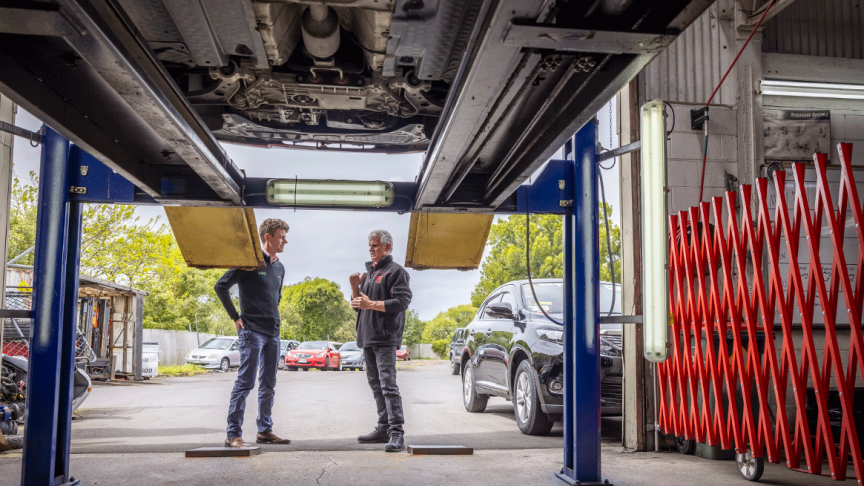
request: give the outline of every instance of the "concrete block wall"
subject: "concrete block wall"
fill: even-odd
[[[676,213],[698,204],[705,139],[703,131],[690,130],[690,110],[703,105],[671,103],[672,111],[667,105],[667,130],[671,127],[674,110],[674,127],[667,144],[669,200],[670,212]],[[711,106],[710,113],[709,130],[705,179],[704,200],[717,196],[722,196],[725,192],[725,171],[737,177],[738,168],[737,125],[736,111],[732,108],[721,106]]]
[[[438,355],[432,351],[432,344],[416,344],[409,347],[411,354],[412,359],[424,358],[435,359],[441,359]]]
[[[187,354],[208,340],[218,336],[214,334],[200,333],[192,333],[185,331],[176,331],[157,329],[143,329],[143,343],[159,343],[159,365],[164,366],[182,365]]]

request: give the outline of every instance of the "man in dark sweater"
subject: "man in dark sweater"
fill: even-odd
[[[273,404],[280,344],[280,320],[278,307],[285,274],[285,269],[275,254],[283,252],[289,227],[284,221],[277,219],[266,219],[259,228],[265,265],[255,270],[229,270],[217,282],[214,289],[228,314],[235,323],[240,345],[240,364],[237,377],[231,394],[229,407],[226,446],[231,447],[250,446],[241,438],[246,398],[254,386],[256,372],[258,373],[259,387],[258,397],[259,407],[256,442],[272,444],[288,444],[291,440],[281,438],[273,433],[271,416]],[[238,313],[231,299],[229,288],[238,285],[241,312]]]
[[[367,378],[377,405],[378,423],[374,431],[357,438],[360,443],[386,443],[385,452],[400,452],[404,446],[403,431],[404,418],[400,393],[396,383],[396,350],[401,346],[405,321],[405,313],[411,301],[412,293],[409,287],[409,276],[405,269],[393,261],[391,253],[393,243],[391,234],[384,230],[375,230],[369,236],[369,251],[372,261],[366,263],[367,272],[350,275],[352,294],[351,306],[357,311],[357,346],[364,350]]]

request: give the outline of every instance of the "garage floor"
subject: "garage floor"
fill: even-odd
[[[72,473],[87,485],[223,485],[238,484],[271,485],[344,484],[409,485],[478,484],[563,485],[554,475],[562,463],[562,430],[558,424],[547,437],[529,437],[518,432],[510,403],[493,398],[484,414],[468,414],[461,405],[461,380],[451,375],[445,362],[413,361],[406,364],[398,377],[406,411],[406,444],[455,444],[475,447],[474,456],[438,457],[383,453],[383,444],[359,445],[355,437],[374,428],[375,418],[374,403],[362,372],[279,372],[274,417],[275,433],[292,438],[291,446],[264,446],[262,455],[235,459],[186,459],[182,453],[189,448],[222,444],[228,397],[235,375],[234,371],[184,378],[156,379],[140,384],[98,385],[73,421]],[[744,484],[732,461],[713,461],[671,452],[627,453],[620,448],[620,420],[603,419],[603,476],[616,485]],[[762,483],[777,485],[839,484],[828,479],[793,472],[779,465],[767,464]],[[0,455],[0,485],[16,485],[20,476],[20,451]],[[256,399],[248,401],[244,437],[254,442]]]

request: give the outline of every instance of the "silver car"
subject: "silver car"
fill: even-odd
[[[189,353],[185,358],[185,363],[199,365],[209,369],[218,369],[222,371],[226,371],[231,367],[239,366],[240,362],[239,341],[237,337],[223,336],[210,339],[198,348]]]
[[[343,344],[339,349],[343,369],[365,370],[365,361],[363,351],[357,346],[356,342],[352,341]]]

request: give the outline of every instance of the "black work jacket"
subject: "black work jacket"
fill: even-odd
[[[265,265],[251,271],[235,269],[229,270],[219,279],[214,287],[215,292],[232,321],[242,318],[245,328],[269,336],[278,336],[280,329],[279,305],[285,273],[285,269],[279,260],[271,263],[270,256],[264,253]],[[229,289],[236,284],[238,286],[241,311],[238,313],[231,299]]]
[[[384,301],[385,312],[370,310],[357,310],[357,321],[356,325],[357,335],[356,341],[358,347],[385,345],[401,346],[405,321],[405,312],[410,304],[412,295],[409,285],[409,275],[403,267],[393,261],[392,256],[389,255],[381,259],[375,266],[371,261],[366,263],[366,279],[360,284],[360,291],[373,301]]]

